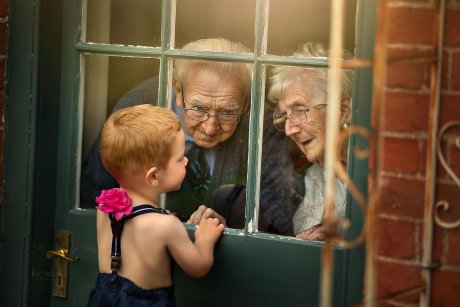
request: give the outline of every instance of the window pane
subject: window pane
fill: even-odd
[[[192,1],[188,0],[177,0],[176,35],[176,47],[180,48],[187,43],[198,39],[222,37],[234,41],[240,42],[247,46],[249,49],[253,50],[254,40],[255,6],[255,0],[196,0]]]
[[[225,62],[178,60],[175,64],[175,101],[176,111],[182,119],[182,124],[186,137],[186,143],[185,154],[188,158],[187,173],[180,190],[166,194],[166,207],[177,214],[181,220],[187,221],[195,210],[202,204],[213,209],[226,218],[228,227],[235,228],[244,228],[245,195],[243,189],[246,182],[247,170],[248,135],[250,87],[251,68],[249,64]]]
[[[120,0],[103,0],[93,1],[87,0],[87,11],[86,42],[104,43],[128,45],[156,46],[160,46],[161,22],[161,0],[134,0],[130,1]]]
[[[277,66],[270,69],[270,78],[266,106],[268,118],[264,121],[264,131],[268,131],[264,137],[263,149],[259,230],[273,232],[264,224],[272,225],[289,235],[301,235],[304,240],[324,240],[324,234],[321,227],[324,212],[325,195],[324,162],[326,143],[326,116],[329,106],[327,92],[327,68]],[[351,119],[351,71],[342,71],[342,97],[339,124],[345,136]],[[335,194],[336,215],[341,218],[345,217],[346,189],[344,182],[337,180]],[[348,139],[346,138],[338,155],[346,172],[348,160]],[[320,49],[312,47],[310,51],[317,56]],[[263,203],[268,199],[268,205]]]
[[[296,51],[300,43],[309,42],[316,42],[321,43],[327,48],[329,43],[330,21],[330,14],[331,0],[270,0],[270,11],[267,48],[267,53],[279,55],[289,55],[294,51]],[[357,0],[346,1],[346,6],[344,48],[352,52],[354,51],[355,20]]]
[[[81,207],[94,207],[94,200],[99,194],[101,188],[111,188],[114,183],[105,176],[105,171],[99,162],[98,148],[92,148],[103,124],[108,115],[114,110],[131,104],[135,102],[139,103],[143,101],[153,103],[157,101],[157,94],[150,85],[158,86],[157,76],[159,69],[159,61],[155,59],[99,56],[100,55],[84,55],[84,62],[85,69],[83,94],[84,100],[83,134],[82,139],[82,166],[80,194]]]

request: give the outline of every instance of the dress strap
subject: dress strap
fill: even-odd
[[[113,274],[120,270],[121,264],[121,235],[123,230],[124,224],[126,221],[140,215],[150,213],[168,214],[167,211],[161,208],[156,208],[151,205],[144,204],[144,205],[135,206],[130,214],[122,217],[122,219],[117,221],[113,213],[109,214],[109,216],[111,223],[112,236],[111,259],[111,269]]]

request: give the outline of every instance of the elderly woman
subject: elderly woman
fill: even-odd
[[[279,106],[273,116],[273,122],[277,129],[282,131],[294,141],[311,164],[308,168],[304,177],[305,183],[305,195],[302,202],[294,214],[293,221],[294,232],[297,238],[309,240],[324,240],[324,233],[321,225],[324,213],[325,195],[324,165],[325,153],[326,112],[328,108],[327,97],[327,68],[282,67],[275,67],[270,79],[271,84],[267,98]],[[342,88],[340,108],[340,129],[345,129],[349,126],[350,114],[351,80],[350,73],[343,71],[341,78]],[[315,57],[327,57],[328,53],[321,44],[305,43],[294,56]],[[336,187],[335,211],[337,217],[345,216],[346,188],[342,181],[337,180]],[[346,168],[347,160],[347,142],[343,142],[345,146],[341,152],[339,158]]]

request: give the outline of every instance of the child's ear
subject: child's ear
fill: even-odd
[[[183,106],[182,96],[183,97],[182,89],[183,91],[182,87],[181,82],[175,79],[173,81],[173,85],[175,90],[176,96],[176,105],[178,108],[182,108]]]
[[[157,186],[159,181],[159,175],[158,177],[159,169],[156,167],[151,167],[147,172],[145,176],[145,182],[150,185],[153,186]]]

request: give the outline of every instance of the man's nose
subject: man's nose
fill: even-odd
[[[220,128],[220,123],[217,117],[218,116],[210,115],[203,123],[203,124],[206,135],[211,136],[215,134]]]
[[[288,119],[286,119],[285,124],[285,134],[286,136],[290,136],[294,134],[299,132],[300,130],[300,129],[299,125],[295,125]]]

